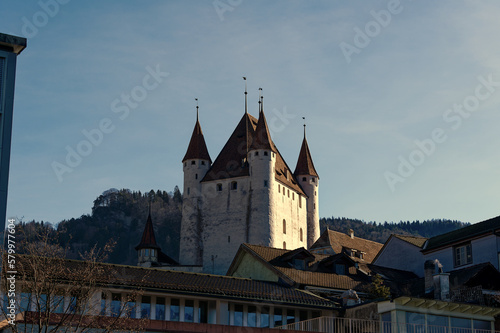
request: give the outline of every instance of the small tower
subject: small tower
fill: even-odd
[[[183,165],[184,179],[182,217],[180,247],[180,262],[185,265],[202,265],[203,252],[202,235],[203,228],[201,214],[202,195],[201,192],[201,181],[209,169],[212,163],[205,141],[199,120],[199,110],[197,105],[197,113],[196,122],[187,151],[182,161]]]
[[[298,179],[299,183],[308,197],[307,202],[307,246],[309,249],[320,236],[318,196],[319,182],[319,177],[315,169],[309,149],[306,137],[306,126],[304,123],[304,136],[296,167],[294,174],[297,179]]]
[[[272,220],[271,204],[275,194],[273,190],[275,181],[274,172],[277,151],[271,139],[263,108],[263,97],[260,97],[259,104],[260,108],[258,121],[252,137],[252,142],[248,149],[247,158],[249,162],[250,170],[252,210],[251,215],[251,223],[248,227],[252,230],[246,234],[250,235],[247,241],[252,244],[257,244],[267,246],[272,246],[270,237],[272,228],[269,222]]]
[[[158,263],[158,260],[160,249],[156,242],[151,216],[151,207],[149,213],[145,227],[143,233],[140,244],[135,247],[135,248],[138,253],[138,266],[146,267],[150,267]]]

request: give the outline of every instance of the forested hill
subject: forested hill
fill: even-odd
[[[96,245],[101,248],[111,239],[116,240],[116,245],[108,260],[110,263],[135,265],[137,261],[135,246],[139,244],[148,214],[148,208],[151,203],[151,213],[157,241],[163,252],[177,260],[179,253],[179,245],[182,208],[182,195],[176,186],[173,192],[157,191],[152,190],[146,193],[138,191],[110,189],[104,192],[94,200],[91,214],[59,222],[54,228],[51,224],[33,221],[19,224],[17,233],[21,238],[23,234],[29,235],[33,230],[48,229],[53,229],[54,241],[68,249],[68,258],[79,259],[80,253],[84,253]],[[347,233],[350,228],[354,230],[355,236],[384,243],[392,233],[429,237],[451,231],[466,225],[460,221],[438,220],[391,223],[380,224],[373,222],[366,223],[357,219],[339,218],[321,218],[320,223],[323,232],[327,226],[331,230]]]
[[[355,236],[383,243],[388,239],[391,234],[397,234],[419,236],[428,238],[464,227],[471,224],[454,220],[436,219],[421,221],[401,221],[397,223],[387,223],[365,222],[360,220],[345,218],[346,217],[338,218],[333,217],[329,218],[320,218],[321,233],[328,227],[328,229],[345,233],[349,233],[349,229],[353,229]]]

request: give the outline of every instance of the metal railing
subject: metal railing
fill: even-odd
[[[386,322],[371,320],[367,320],[347,318],[320,317],[312,319],[276,327],[276,329],[301,331],[308,332],[321,332],[344,333],[500,333],[500,331],[466,328],[462,328],[443,326],[437,326],[421,324],[413,324]]]

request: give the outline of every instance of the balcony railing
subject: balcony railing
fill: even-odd
[[[421,324],[406,324],[368,320],[345,318],[323,317],[317,318],[276,327],[277,329],[303,331],[306,332],[321,332],[344,333],[500,333],[500,331],[467,328],[463,328],[444,326],[436,326]]]

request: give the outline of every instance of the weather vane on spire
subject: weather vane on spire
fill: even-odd
[[[243,76],[243,80],[245,81],[245,90],[244,95],[245,93],[245,113],[248,113],[247,100],[247,85],[246,78],[247,77]]]
[[[195,98],[196,103],[197,117],[197,121],[198,119],[199,108],[198,103],[198,98]]]
[[[306,126],[305,117],[302,117],[302,118],[304,121],[303,128],[304,126],[304,139],[306,135]]]
[[[258,100],[259,106],[259,113],[262,109],[262,92],[263,90],[260,86],[259,89],[259,102]]]

